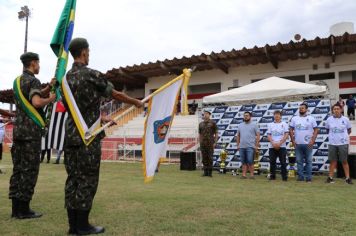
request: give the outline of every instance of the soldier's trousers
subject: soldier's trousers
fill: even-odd
[[[214,149],[213,145],[201,145],[201,151],[203,166],[204,169],[212,169],[213,165],[213,159]]]
[[[65,207],[70,209],[89,210],[91,209],[93,200],[97,190],[99,178],[99,174],[101,155],[101,151],[100,140],[94,140],[91,144],[87,146],[83,144],[78,146],[66,146],[64,149],[64,162],[67,174],[67,178],[65,186]]]
[[[24,141],[14,141],[11,151],[13,164],[13,171],[12,175],[10,179],[9,196],[10,199],[16,198],[22,201],[30,201],[34,193],[34,189],[37,182],[39,170],[40,162],[41,144],[40,142]]]

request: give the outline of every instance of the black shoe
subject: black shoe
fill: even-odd
[[[19,219],[27,219],[38,218],[42,216],[42,214],[34,211],[30,209],[29,204],[31,202],[27,201],[19,201],[19,208],[18,213],[16,218]]]
[[[212,177],[212,169],[209,169],[207,173],[209,177]]]
[[[100,226],[93,226],[89,224],[88,218],[90,210],[76,210],[77,222],[76,221],[77,228],[76,226],[77,231],[77,235],[83,235],[98,234],[103,233],[105,232],[105,228]]]
[[[204,174],[203,172],[202,177],[208,176],[208,170],[206,169],[204,169]]]
[[[287,180],[287,178],[282,178],[282,181],[286,182]]]
[[[325,182],[328,183],[335,183],[333,178],[329,176]]]
[[[50,163],[50,160],[47,160],[47,163]]]
[[[18,217],[19,205],[19,200],[15,198],[12,198],[12,212],[11,216],[12,218],[16,218]]]
[[[274,176],[270,175],[269,178],[269,180],[275,180],[277,178]]]
[[[67,208],[67,212],[69,227],[68,234],[71,235],[76,235],[77,233],[76,225],[77,223],[76,211],[75,209],[71,209]]]
[[[352,178],[346,178],[345,181],[347,184],[353,184],[352,180],[350,179]]]

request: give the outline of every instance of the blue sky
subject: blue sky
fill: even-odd
[[[103,1],[85,0],[77,0],[76,23],[73,36],[86,37],[90,43],[91,55],[89,66],[104,72],[115,67],[144,63],[151,61],[169,59],[214,51],[237,49],[281,42],[288,42],[293,39],[294,34],[298,33],[307,39],[312,39],[318,36],[326,38],[329,34],[329,27],[333,24],[343,21],[350,21],[356,23],[356,0],[252,0],[248,1],[238,0],[182,0],[178,1],[168,0],[107,0]],[[56,64],[56,58],[50,49],[49,44],[65,0],[0,0],[0,90],[11,88],[13,79],[21,73],[22,67],[19,58],[23,50],[25,22],[18,20],[17,14],[21,6],[28,5],[33,13],[29,23],[29,35],[28,50],[39,53],[41,60],[41,70],[38,78],[43,82],[47,82],[53,76]]]

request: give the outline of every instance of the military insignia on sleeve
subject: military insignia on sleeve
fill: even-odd
[[[170,115],[162,120],[156,120],[154,123],[154,142],[157,144],[162,142],[165,140],[167,133],[168,132],[172,117]]]

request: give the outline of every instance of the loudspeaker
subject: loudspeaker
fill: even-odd
[[[350,178],[356,179],[356,155],[349,155],[348,157],[348,161],[350,174]],[[344,178],[345,176],[345,175],[342,164],[341,162],[338,162],[337,167],[337,178]]]
[[[196,170],[196,161],[195,152],[180,152],[180,170]]]

